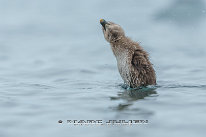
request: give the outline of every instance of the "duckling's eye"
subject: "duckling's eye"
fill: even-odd
[[[105,24],[105,28],[107,28],[109,25],[110,24]]]

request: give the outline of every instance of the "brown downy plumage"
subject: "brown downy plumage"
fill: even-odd
[[[116,24],[112,22],[108,22],[103,19],[100,20],[105,39],[110,43],[112,50],[117,60],[117,63],[120,74],[125,84],[129,85],[132,89],[133,88],[141,86],[154,85],[156,84],[156,77],[155,72],[150,61],[149,60],[148,54],[138,43],[131,40],[130,38],[126,37],[124,32],[120,25]]]

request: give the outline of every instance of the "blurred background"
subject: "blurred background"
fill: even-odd
[[[82,0],[15,0],[11,1],[5,0],[0,0],[0,105],[0,136],[3,137],[15,136],[19,137],[28,136],[66,136],[71,135],[75,137],[87,132],[84,136],[126,136],[131,135],[152,136],[173,136],[177,135],[198,136],[203,136],[204,128],[206,126],[205,111],[206,69],[206,0],[150,0],[146,1],[138,0],[129,0],[125,1],[111,0],[90,0],[86,1]],[[118,72],[115,58],[112,53],[110,46],[104,39],[99,21],[101,18],[121,25],[125,31],[126,35],[135,41],[140,42],[143,48],[148,51],[157,74],[158,87],[154,92],[144,93],[129,92],[120,86],[123,82]],[[72,126],[65,123],[66,119],[100,119],[104,120],[115,119],[148,119],[150,123],[146,125],[124,126]],[[62,124],[57,123],[59,119],[63,120]],[[167,133],[172,131],[172,135]]]

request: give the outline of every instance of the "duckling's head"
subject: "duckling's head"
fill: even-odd
[[[112,43],[116,42],[121,39],[121,38],[125,36],[124,30],[121,28],[121,26],[112,22],[109,22],[108,20],[108,22],[103,19],[101,19],[100,22],[101,26],[102,24],[102,28],[104,35],[105,38],[108,42]]]

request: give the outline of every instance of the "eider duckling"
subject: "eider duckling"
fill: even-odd
[[[155,72],[150,61],[149,60],[149,56],[147,52],[136,42],[133,41],[125,35],[124,31],[121,27],[121,26],[112,22],[108,22],[103,19],[100,20],[100,21],[105,39],[110,43],[114,55],[115,55],[117,62],[118,69],[121,76],[124,81],[124,83],[132,88],[134,88],[142,86],[152,85],[156,85],[156,77]]]

